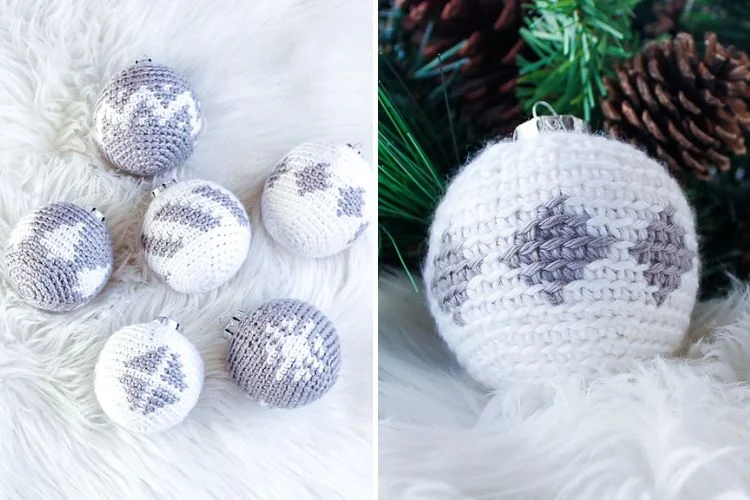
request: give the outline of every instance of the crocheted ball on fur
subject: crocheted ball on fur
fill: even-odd
[[[270,235],[281,245],[294,254],[313,258],[330,256],[343,250],[353,243],[365,230],[369,224],[371,177],[370,167],[354,149],[347,145],[334,145],[315,143],[305,143],[289,152],[275,168],[265,183],[261,201],[263,223]]]
[[[204,377],[204,368],[201,356],[192,343],[180,333],[180,326],[174,321],[163,317],[149,323],[129,325],[114,333],[106,342],[99,356],[95,371],[95,392],[101,408],[112,421],[130,431],[142,433],[156,433],[170,428],[183,421],[195,405],[202,389]]]
[[[679,345],[688,326],[698,287],[698,247],[693,214],[679,186],[661,165],[629,145],[602,137],[570,132],[549,132],[532,139],[489,145],[456,176],[437,209],[431,229],[424,275],[429,305],[441,335],[473,378],[487,386],[498,388],[507,380],[622,370],[633,360],[669,354]]]
[[[171,68],[144,60],[129,67],[110,80],[104,87],[95,105],[95,137],[105,155],[116,167],[129,174],[140,176],[153,176],[182,165],[192,153],[203,124],[199,102],[189,83]]]
[[[71,311],[87,303],[103,289],[110,276],[113,265],[113,252],[109,233],[99,212],[61,201],[41,207],[19,221],[10,234],[6,252],[7,275],[12,286],[21,298],[31,305],[40,309],[53,312]]]
[[[298,300],[281,299],[268,302],[248,316],[240,312],[236,314],[226,331],[231,335],[231,344],[228,357],[228,365],[231,376],[240,388],[263,405],[276,408],[293,408],[305,405],[319,399],[333,386],[338,376],[341,355],[339,338],[331,321],[314,306]]]
[[[236,274],[246,259],[251,238],[249,219],[242,203],[229,191],[214,183],[201,180],[191,180],[167,186],[154,192],[155,198],[151,203],[145,215],[142,230],[142,242],[146,261],[151,270],[176,291],[184,293],[199,293],[213,290],[226,282]]]

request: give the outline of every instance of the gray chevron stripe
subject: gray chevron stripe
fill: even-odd
[[[144,234],[142,237],[142,244],[146,253],[156,256],[171,257],[175,255],[183,246],[182,240],[174,240],[148,236]]]
[[[201,231],[206,232],[220,225],[220,218],[197,208],[189,206],[168,203],[161,207],[154,216],[154,220],[175,222],[176,223],[192,227]]]
[[[201,196],[219,203],[233,214],[233,215],[242,226],[248,226],[249,222],[244,209],[237,201],[233,199],[226,193],[207,184],[195,188],[192,192]]]

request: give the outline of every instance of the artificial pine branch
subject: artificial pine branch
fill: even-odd
[[[378,160],[379,172],[378,181],[380,260],[385,264],[401,266],[409,273],[410,269],[418,268],[425,250],[429,223],[433,212],[442,196],[444,185],[443,169],[458,162],[456,150],[451,155],[446,148],[445,136],[423,111],[411,95],[396,70],[387,59],[380,58],[381,78],[378,88]]]
[[[596,111],[598,98],[606,94],[602,77],[611,75],[617,62],[631,57],[638,48],[631,29],[633,10],[639,0],[532,0],[529,15],[526,19],[526,27],[521,30],[521,36],[536,55],[535,60],[520,56],[518,60],[521,75],[517,88],[517,94],[525,109],[530,110],[537,101],[548,101],[560,114],[574,114],[590,122]]]

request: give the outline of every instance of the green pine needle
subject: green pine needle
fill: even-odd
[[[435,165],[433,157],[423,146],[423,142],[430,143],[429,124],[420,123],[416,102],[408,98],[398,103],[394,97],[403,95],[393,91],[381,80],[378,86],[378,164],[379,169],[378,184],[380,244],[381,259],[400,264],[406,271],[416,289],[409,268],[416,266],[421,258],[432,213],[440,200],[444,189],[444,180]],[[388,81],[396,87],[397,78]]]
[[[530,14],[520,34],[535,55],[534,59],[519,57],[518,62],[521,75],[517,89],[517,94],[525,109],[530,110],[537,101],[548,101],[558,113],[580,116],[590,123],[598,109],[598,99],[605,94],[603,77],[614,72],[614,68],[618,61],[632,56],[638,48],[631,29],[634,6],[641,0],[532,0],[529,6]]]

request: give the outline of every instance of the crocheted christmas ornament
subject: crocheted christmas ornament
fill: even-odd
[[[6,252],[6,265],[8,278],[15,291],[30,305],[47,311],[60,312],[73,310],[87,303],[103,289],[110,276],[113,265],[113,255],[110,236],[101,213],[69,203],[61,202],[43,206],[20,220],[10,234]]]
[[[129,325],[114,333],[104,345],[95,368],[95,392],[101,408],[112,421],[130,431],[142,433],[156,433],[170,428],[183,421],[195,405],[202,389],[204,377],[204,368],[202,358],[193,344],[182,335],[180,326],[176,321],[161,317],[150,323]]]
[[[127,68],[108,82],[104,87],[95,105],[95,137],[105,155],[116,167],[129,174],[141,176],[152,176],[177,167],[184,163],[192,153],[197,139],[203,127],[203,122],[199,102],[189,83],[171,68],[144,59]]]
[[[276,408],[293,408],[305,405],[318,399],[333,386],[338,376],[341,355],[339,338],[331,321],[315,307],[302,301],[290,299],[281,299],[268,302],[248,316],[240,312],[236,313],[226,330],[232,338],[228,356],[228,365],[231,376],[240,388],[263,405]]]
[[[531,135],[526,124],[519,127],[519,140],[490,144],[454,178],[436,212],[431,229],[424,275],[429,305],[441,335],[473,378],[496,389],[509,379],[531,379],[575,372],[585,374],[624,369],[631,360],[671,353],[678,346],[688,326],[698,287],[698,248],[693,214],[680,188],[663,167],[632,146],[613,140],[574,131],[537,131],[533,121]],[[556,128],[574,128],[571,117],[554,117]]]
[[[371,178],[370,167],[354,149],[347,145],[334,145],[315,143],[305,143],[289,152],[275,168],[265,183],[261,201],[262,217],[264,225],[271,236],[289,251],[304,257],[326,257],[340,252],[354,242],[365,230],[369,223]]]
[[[184,293],[201,293],[217,288],[235,275],[247,258],[251,236],[248,216],[241,202],[229,191],[214,183],[201,180],[189,180],[154,190],[155,199],[151,203],[145,215],[142,230],[142,240],[146,261],[151,270],[176,291]]]

